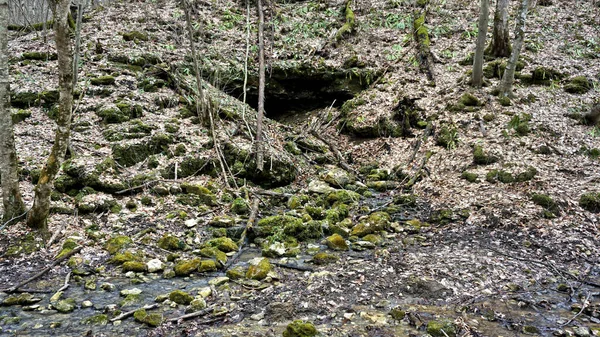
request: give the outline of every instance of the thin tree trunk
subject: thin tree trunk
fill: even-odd
[[[529,4],[529,0],[522,0],[517,19],[515,34],[515,39],[513,47],[513,50],[509,59],[499,87],[501,96],[512,96],[512,89],[516,67],[524,41],[526,20]]]
[[[481,87],[483,79],[483,71],[484,51],[485,47],[488,24],[489,10],[489,0],[481,0],[480,12],[478,28],[478,34],[476,47],[476,51],[474,57],[474,61],[472,81],[472,85],[476,87]]]
[[[490,44],[486,51],[486,54],[496,57],[508,57],[511,53],[511,47],[509,38],[508,21],[508,12],[509,0],[497,0],[496,9],[494,16],[493,36]]]
[[[202,125],[209,122],[208,115],[208,108],[204,93],[202,86],[201,78],[195,44],[193,34],[193,28],[191,22],[191,17],[189,12],[189,8],[186,0],[182,0],[182,4],[186,19],[188,34],[190,35],[189,39],[193,62],[194,70],[196,78],[198,94],[198,99],[196,99],[196,111]]]
[[[264,159],[262,133],[265,93],[264,95],[265,83],[265,68],[264,45],[264,15],[262,5],[262,0],[257,0],[257,6],[259,21],[258,27],[259,57],[259,81],[258,104],[257,129],[256,132],[256,153],[257,169],[261,172],[264,168]]]
[[[13,125],[10,108],[9,95],[10,90],[9,75],[8,52],[8,0],[0,0],[0,131],[0,180],[2,189],[2,193],[4,212],[2,219],[5,222],[24,213],[25,208],[20,194],[17,167],[17,157],[14,138]]]
[[[70,36],[68,18],[70,0],[51,0],[49,5],[53,7],[55,40],[58,57],[59,87],[59,112],[56,120],[57,124],[54,143],[47,161],[40,174],[39,181],[35,188],[34,204],[28,215],[27,224],[30,228],[43,232],[47,232],[47,225],[46,221],[49,213],[50,197],[54,181],[66,152],[69,143],[71,119],[73,100],[73,68],[72,43]]]
[[[81,3],[77,4],[77,8],[78,14],[77,12],[76,31],[76,40],[75,45],[74,60],[73,64],[74,68],[73,75],[73,87],[76,87],[78,79],[78,73],[79,57],[80,49],[81,33],[82,15],[83,7]]]

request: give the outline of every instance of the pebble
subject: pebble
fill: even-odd
[[[120,291],[120,295],[122,296],[133,295],[138,295],[142,293],[142,290],[138,288],[134,288],[130,289],[125,289]]]

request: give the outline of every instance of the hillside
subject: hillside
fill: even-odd
[[[486,56],[484,88],[474,89],[468,84],[477,33],[478,2],[461,0],[419,1],[423,8],[409,1],[277,1],[266,5],[266,170],[258,172],[253,152],[258,82],[255,3],[246,22],[246,3],[194,1],[191,9],[204,89],[215,112],[216,141],[196,116],[195,79],[184,13],[175,1],[108,2],[85,13],[81,33],[81,53],[69,156],[56,179],[48,225],[53,240],[34,234],[22,223],[1,228],[0,236],[0,334],[37,335],[141,335],[274,336],[311,336],[311,323],[321,336],[595,336],[599,334],[600,240],[600,126],[587,125],[582,118],[600,95],[600,5],[594,1],[537,1],[528,14],[525,44],[518,65],[513,99],[506,101],[493,95],[507,61]],[[41,31],[12,31],[9,40],[12,107],[23,197],[30,206],[39,173],[53,143],[58,80],[52,31],[45,42]],[[423,10],[431,54],[431,76],[424,72],[413,32],[413,18]],[[83,250],[15,292],[6,291],[80,245]],[[510,2],[511,35],[518,5]],[[304,333],[292,334],[295,319],[310,323],[295,324]],[[144,307],[133,316],[120,318],[119,314]],[[195,312],[197,316],[187,320],[182,315]],[[245,75],[247,40],[249,57]]]

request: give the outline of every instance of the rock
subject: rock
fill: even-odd
[[[406,315],[406,311],[403,310],[399,307],[393,307],[389,313],[392,317],[394,319],[398,321],[401,321]]]
[[[294,305],[289,302],[273,302],[269,304],[268,303],[265,314],[270,322],[279,322],[289,320],[293,318],[296,314]]]
[[[193,194],[198,196],[201,203],[208,206],[216,206],[218,205],[216,197],[209,189],[201,185],[188,183],[182,183],[180,186],[182,190],[186,193]]]
[[[359,201],[361,197],[358,193],[352,191],[346,190],[337,190],[339,191],[335,191],[328,194],[326,199],[329,204],[332,205],[338,202],[340,203],[349,204]]]
[[[237,266],[227,270],[226,275],[228,277],[233,280],[241,279],[245,277],[247,270],[245,269],[241,266]]]
[[[120,295],[123,296],[134,295],[138,295],[142,293],[142,290],[138,288],[133,288],[129,289],[125,289],[120,291]]]
[[[347,250],[349,249],[348,245],[345,240],[341,235],[337,234],[333,234],[326,239],[326,243],[328,247],[329,248],[333,250]]]
[[[187,305],[191,303],[194,298],[193,296],[192,296],[188,293],[181,290],[174,290],[176,291],[172,291],[169,295],[169,300],[178,304]]]
[[[115,289],[115,285],[110,283],[104,282],[106,283],[102,283],[100,287],[102,289],[105,291],[113,291]]]
[[[315,327],[312,323],[299,320],[295,320],[287,326],[283,333],[283,337],[311,337],[317,335],[317,331]]]
[[[264,279],[272,268],[271,264],[267,258],[262,258],[258,257],[248,261],[249,265],[248,269],[245,276],[249,279],[260,280]]]
[[[83,321],[83,324],[88,325],[105,325],[109,323],[109,320],[108,315],[104,314],[98,314],[93,316],[85,318]]]
[[[214,278],[209,281],[209,285],[211,285],[218,286],[223,284],[229,281],[229,277],[217,277],[215,278]]]
[[[308,192],[315,193],[326,194],[330,193],[335,192],[335,189],[329,186],[326,182],[319,180],[314,180],[310,181],[307,188]]]
[[[237,251],[239,248],[237,244],[230,238],[226,237],[219,237],[221,238],[217,238],[209,240],[209,241],[205,244],[210,247],[214,247],[225,253]]]
[[[66,299],[58,301],[57,303],[53,304],[53,307],[58,311],[62,313],[68,313],[74,311],[76,304],[75,300],[71,298]]]
[[[122,268],[124,272],[130,272],[128,271],[137,272],[145,272],[146,270],[146,265],[144,262],[132,261],[128,261],[124,263],[123,262]]]
[[[187,228],[192,228],[196,226],[197,224],[197,219],[189,219],[184,222],[184,223]]]
[[[235,198],[231,205],[231,211],[236,214],[241,215],[247,214],[249,211],[249,207],[245,199],[241,198]]]
[[[212,272],[217,270],[217,268],[216,264],[214,260],[202,260],[200,265],[198,268],[198,272]]]
[[[200,255],[204,257],[214,258],[221,266],[225,265],[228,259],[226,254],[220,250],[216,248],[212,247],[205,247],[200,250]]]
[[[162,323],[163,319],[163,318],[162,314],[155,313],[149,314],[147,313],[145,309],[138,309],[134,314],[134,318],[136,321],[144,323],[152,327],[154,327],[158,326]]]
[[[84,284],[84,288],[88,290],[96,290],[96,281],[95,277],[94,277],[87,279]]]
[[[83,301],[81,305],[83,309],[84,308],[88,308],[93,306],[93,303],[91,301],[87,300]]]
[[[376,245],[369,241],[359,240],[360,241],[353,242],[352,245],[352,249],[358,251],[362,251],[366,249],[373,249],[377,246]]]
[[[371,214],[365,219],[364,219],[358,224],[352,228],[351,235],[361,237],[384,230],[389,224],[391,218],[388,213],[382,212],[376,212]]]
[[[37,298],[32,295],[33,294],[27,293],[21,293],[23,294],[15,295],[11,295],[6,298],[2,301],[1,305],[5,306],[18,305],[30,305],[38,302],[41,301],[41,298]]]
[[[162,261],[158,259],[151,259],[146,263],[146,267],[148,272],[151,273],[157,272],[163,270],[164,267]]]
[[[325,173],[322,177],[322,179],[333,187],[340,188],[352,183],[356,180],[354,176],[350,174],[346,171],[342,169],[337,167],[333,167]]]
[[[132,241],[129,237],[121,235],[111,238],[105,245],[105,249],[112,255],[116,253],[123,248],[132,243]]]
[[[193,311],[199,311],[206,308],[206,301],[203,299],[205,298],[196,298],[190,302],[190,306]]]
[[[209,287],[205,287],[198,289],[198,295],[204,297],[202,298],[206,298],[209,297],[212,293],[212,289]]]
[[[320,252],[313,256],[312,261],[315,264],[319,265],[323,265],[335,262],[340,259],[339,258],[339,257],[333,254],[326,253],[324,252]]]
[[[278,257],[282,256],[286,253],[286,249],[285,244],[284,244],[280,242],[275,242],[270,245],[262,250],[262,255],[266,257]]]
[[[215,216],[209,223],[210,226],[221,228],[227,228],[232,227],[236,225],[236,222],[234,218],[227,216]]]
[[[573,328],[573,331],[577,337],[588,337],[592,336],[592,334],[590,328],[583,326],[578,326]]]
[[[158,241],[158,247],[163,249],[172,251],[181,250],[186,247],[185,246],[185,242],[174,236],[166,234]]]
[[[453,323],[447,320],[441,321],[432,320],[428,322],[426,331],[432,336],[435,337],[456,336],[456,328]]]
[[[201,259],[199,258],[193,258],[195,259],[187,260],[182,260],[178,261],[174,268],[174,271],[177,276],[187,276],[189,275],[196,270],[197,270],[201,263]]]

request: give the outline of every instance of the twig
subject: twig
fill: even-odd
[[[68,271],[70,272],[66,275],[65,280],[63,285],[59,290],[58,288],[57,292],[63,291],[69,287],[69,283],[72,272],[73,271]]]
[[[147,305],[143,306],[142,308],[138,308],[121,314],[111,319],[110,318],[110,322],[115,322],[113,321],[121,320],[130,316],[134,314],[136,311],[141,309],[148,310],[156,308],[160,305],[156,303],[155,304]]]
[[[187,314],[177,317],[168,319],[167,322],[176,322],[181,320],[185,320],[191,318],[203,316],[209,313],[214,309],[215,305],[214,305],[209,306],[209,307],[199,311],[192,313]]]
[[[0,230],[4,229],[7,225],[20,218],[27,214],[30,210],[32,208],[30,208],[22,214],[14,217],[7,221],[1,226],[0,225]]]
[[[228,260],[224,267],[224,271],[228,270],[241,254],[246,243],[247,239],[247,233],[252,230],[253,226],[256,221],[256,217],[258,212],[259,204],[259,198],[255,197],[252,202],[252,206],[250,216],[246,224],[246,226],[241,236],[240,241],[240,246],[237,253]]]
[[[277,266],[283,268],[291,269],[301,271],[308,271],[313,272],[314,270],[313,268],[309,267],[301,266],[293,264],[289,264],[274,262],[272,262],[272,264]]]
[[[359,178],[361,178],[360,177],[359,173],[355,171],[352,167],[350,167],[339,151],[332,142],[328,140],[325,138],[315,130],[311,130],[311,134],[320,140],[328,146],[338,161],[340,166],[345,170],[354,174]]]
[[[578,316],[580,316],[587,307],[589,302],[590,294],[589,292],[586,297],[585,301],[583,301],[582,307],[579,312],[566,322],[562,324],[559,325],[564,326],[565,326],[569,324],[575,320]]]
[[[15,286],[4,290],[0,290],[7,293],[12,293],[17,291],[17,289],[31,282],[45,274],[55,266],[66,259],[70,258],[73,255],[79,252],[84,246],[78,246],[60,258],[51,263],[48,267],[44,268],[43,270],[26,280],[21,282]]]

